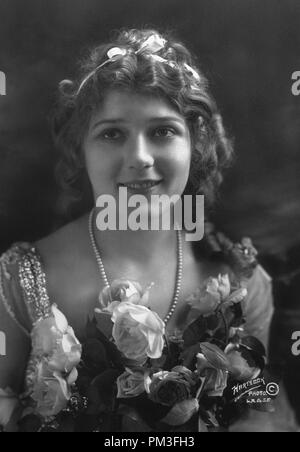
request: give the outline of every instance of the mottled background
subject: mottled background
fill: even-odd
[[[229,173],[222,192],[223,196],[216,213],[216,221],[222,229],[234,238],[249,234],[261,252],[263,262],[274,279],[277,313],[274,320],[274,357],[282,364],[286,359],[285,376],[294,405],[300,410],[300,392],[298,388],[300,359],[290,356],[291,332],[300,328],[299,300],[300,268],[300,148],[300,98],[291,94],[291,74],[300,68],[300,0],[51,0],[0,0],[0,69],[7,74],[7,96],[0,98],[0,253],[16,240],[33,240],[48,233],[59,219],[55,210],[57,192],[53,176],[55,158],[47,121],[57,84],[61,79],[71,77],[74,69],[74,61],[89,45],[107,38],[112,29],[145,25],[173,30],[196,53],[210,78],[213,90],[221,107],[229,131],[235,137],[236,163]]]

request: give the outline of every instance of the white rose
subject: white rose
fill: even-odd
[[[161,357],[164,345],[165,324],[156,313],[143,306],[125,302],[119,304],[114,311],[112,316],[112,320],[114,324],[112,335],[118,348],[124,355],[127,359],[137,360],[148,357],[156,359]]]

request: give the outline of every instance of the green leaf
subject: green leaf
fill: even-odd
[[[207,425],[206,424],[202,419],[200,415],[199,414],[198,423],[198,432],[201,433],[207,433],[208,431]]]
[[[203,354],[207,360],[211,365],[217,369],[225,370],[225,371],[229,369],[230,367],[230,363],[227,357],[223,351],[217,346],[211,343],[207,342],[204,342],[199,345]]]
[[[167,360],[167,356],[165,354],[161,354],[163,355],[159,358],[155,359],[150,359],[151,367],[155,369],[163,369],[165,365]]]
[[[61,417],[60,415],[59,418],[59,426],[57,430],[57,432],[68,432],[72,433],[75,431],[76,423],[74,418],[71,414],[67,413],[62,413]]]
[[[121,370],[124,369],[123,360],[123,356],[117,348],[115,344],[109,340],[101,330],[97,326],[97,322],[94,317],[93,320],[88,320],[86,327],[86,334],[87,338],[97,339],[103,344],[106,350],[107,355],[112,365]]]
[[[41,418],[33,414],[31,414],[24,416],[18,423],[19,428],[19,432],[38,432],[42,424],[42,422]]]
[[[95,430],[98,426],[99,422],[99,417],[95,415],[81,414],[76,419],[75,433],[76,432],[91,432]]]
[[[109,339],[112,337],[113,323],[111,319],[111,314],[102,312],[101,313],[97,312],[95,312],[95,318],[97,326],[98,329]]]
[[[141,417],[138,412],[138,411],[131,407],[125,405],[121,405],[118,410],[118,414],[123,416],[122,417],[122,432],[149,432],[153,431],[145,422]]]
[[[85,334],[86,338],[96,338],[98,337],[98,333],[97,324],[95,318],[91,319],[88,316],[88,318],[85,329]]]
[[[180,356],[180,360],[182,361],[182,366],[183,366],[191,370],[194,370],[196,365],[196,355],[201,352],[200,351],[200,343],[197,343],[187,348],[182,352]]]
[[[112,411],[115,398],[116,381],[121,372],[115,369],[108,369],[103,372],[94,379],[91,384],[87,391],[87,395],[89,402],[87,413],[90,415],[96,415],[101,413],[105,411]]]
[[[200,317],[187,327],[183,334],[184,346],[188,347],[202,341],[205,341],[209,335],[207,333],[207,319],[202,316],[200,316]]]
[[[109,361],[107,355],[105,346],[98,340],[90,338],[83,344],[82,353],[82,358],[84,365],[88,367],[93,375],[95,376],[109,367]],[[96,372],[96,375],[93,373]]]
[[[244,347],[251,351],[255,352],[258,355],[264,357],[262,356],[266,356],[266,351],[264,346],[261,341],[259,341],[256,337],[252,336],[248,336],[241,338],[240,344]]]

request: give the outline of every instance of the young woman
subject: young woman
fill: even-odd
[[[168,230],[99,230],[96,225],[96,200],[103,194],[112,196],[119,203],[119,187],[126,187],[129,195],[141,194],[149,201],[152,195],[205,195],[206,218],[222,179],[222,173],[232,159],[232,143],[227,139],[220,114],[208,88],[208,82],[196,65],[190,53],[183,45],[152,30],[129,30],[121,32],[113,42],[96,47],[82,64],[80,74],[75,81],[66,80],[62,82],[54,125],[55,141],[61,153],[59,173],[68,206],[80,196],[87,198],[88,212],[39,242],[16,244],[1,257],[0,280],[0,331],[5,332],[7,355],[0,358],[0,422],[8,430],[14,426],[25,406],[19,403],[18,395],[28,392],[37,364],[32,357],[35,335],[30,335],[34,326],[54,315],[51,306],[56,306],[74,329],[75,335],[81,343],[85,340],[87,318],[99,304],[99,292],[118,278],[139,282],[143,288],[154,282],[149,294],[148,308],[164,321],[165,333],[170,336],[183,330],[188,319],[191,296],[210,277],[227,274],[231,275],[232,281],[239,275],[248,294],[241,300],[246,322],[244,330],[266,343],[273,310],[270,279],[260,266],[255,266],[255,253],[248,241],[236,246],[209,226],[202,242],[185,241],[183,235],[172,227]]]

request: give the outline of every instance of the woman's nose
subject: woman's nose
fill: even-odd
[[[140,135],[132,139],[128,144],[128,149],[126,155],[126,161],[125,163],[128,168],[140,170],[140,169],[153,166],[154,162],[154,159],[151,151],[151,147],[147,141],[146,137]]]

